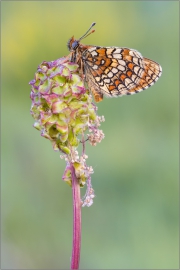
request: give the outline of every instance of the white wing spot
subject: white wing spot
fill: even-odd
[[[96,51],[94,50],[97,48],[94,47],[92,47],[87,50],[90,52]]]
[[[98,54],[94,49],[91,53],[91,54],[93,57],[98,55]]]
[[[106,75],[110,78],[112,78],[114,75],[111,71]]]
[[[100,81],[100,77],[98,76],[94,78],[97,80],[95,81],[99,82]]]
[[[93,69],[96,69],[94,70],[98,69],[98,65],[93,65]]]
[[[117,73],[118,71],[118,69],[117,68],[113,68],[112,71],[113,73]]]
[[[114,54],[120,54],[122,51],[122,49],[118,48],[114,51]]]
[[[110,83],[110,78],[109,80],[108,78],[103,81],[108,84]]]
[[[122,59],[122,54],[113,53],[113,58],[118,59]]]
[[[126,62],[123,60],[118,60],[118,63],[123,66],[126,66]]]
[[[121,65],[120,64],[117,68],[119,69],[117,70],[124,71],[125,71],[125,67]]]

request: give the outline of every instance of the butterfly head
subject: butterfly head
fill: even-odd
[[[70,38],[67,44],[68,50],[72,52],[76,51],[76,50],[79,46],[79,42],[84,38],[86,37],[95,31],[94,29],[92,30],[91,31],[92,27],[97,23],[92,23],[92,24],[88,30],[82,37],[77,40],[74,39],[74,36]]]
[[[70,38],[67,44],[69,52],[70,51],[75,51],[79,45],[79,40],[75,40],[74,37],[74,36],[71,38]]]

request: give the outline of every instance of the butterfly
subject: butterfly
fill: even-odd
[[[95,31],[90,29],[96,24],[92,23],[91,27],[88,30],[82,37],[77,40],[74,37],[70,38],[67,45],[70,52],[71,52],[70,61],[78,64],[80,72],[83,75],[88,87],[92,93],[96,102],[99,102],[103,100],[103,96],[112,97],[116,97],[126,95],[131,95],[142,91],[150,87],[158,80],[162,73],[162,69],[160,65],[154,61],[144,57],[136,50],[128,48],[112,47],[104,47],[80,44],[80,41]]]

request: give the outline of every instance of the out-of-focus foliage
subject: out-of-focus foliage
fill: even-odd
[[[1,84],[2,88],[2,197],[2,268],[15,269],[61,269],[69,267],[72,239],[72,208],[71,189],[61,180],[65,164],[59,157],[59,153],[53,152],[50,142],[42,137],[32,126],[33,120],[30,114],[30,87],[28,83],[33,77],[37,67],[43,60],[50,61],[68,54],[66,43],[73,34],[77,38],[83,35],[93,21],[97,23],[95,33],[83,41],[83,43],[104,46],[130,47],[138,50],[146,57],[159,62],[164,70],[162,76],[154,86],[140,94],[116,99],[106,99],[98,105],[100,115],[105,115],[106,122],[101,125],[106,137],[101,144],[93,148],[89,146],[86,151],[89,155],[89,165],[93,166],[95,174],[91,177],[96,196],[92,207],[83,209],[82,224],[82,243],[81,268],[102,269],[178,269],[178,88],[179,62],[178,42],[179,38],[178,19],[178,1],[37,1],[2,1],[1,6],[2,70]]]

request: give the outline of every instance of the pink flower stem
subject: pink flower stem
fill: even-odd
[[[85,153],[85,146],[84,133],[82,133],[82,143],[83,147],[82,152],[83,156]]]
[[[73,165],[71,162],[70,167],[71,165],[72,186],[73,204],[73,245],[72,250],[71,265],[71,269],[79,269],[80,256],[81,242],[81,205],[80,190],[80,186],[77,178],[75,174],[75,170]]]

